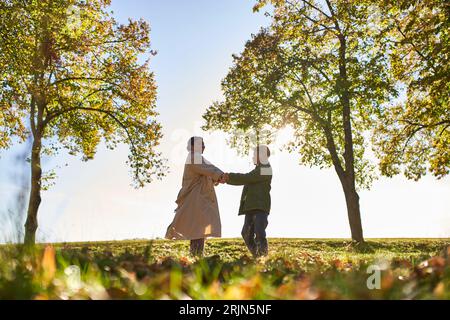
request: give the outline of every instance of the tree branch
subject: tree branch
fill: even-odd
[[[30,107],[30,124],[32,131],[33,135],[37,134],[36,133],[35,115],[36,102],[35,99],[34,95],[32,95]]]
[[[297,10],[297,12],[311,22],[315,24],[317,24],[324,28],[325,30],[329,30],[329,31],[333,32],[335,31],[333,28],[326,25],[325,25],[317,20],[316,20],[309,16],[305,13],[300,10]],[[295,8],[295,5],[292,3],[288,1],[285,2]],[[325,16],[327,16],[326,14]]]
[[[396,28],[406,41],[411,45],[413,49],[429,66],[434,72],[435,74],[439,74],[438,73],[437,69],[436,69],[433,61],[429,58],[424,55],[417,47],[413,42],[411,39],[409,39],[401,28],[399,23],[395,18],[394,20],[396,24]]]
[[[340,34],[342,35],[342,32],[337,19],[335,19],[336,14],[329,0],[326,0],[326,2],[327,6],[330,11],[331,15],[330,19],[334,22],[336,29],[339,33]]]
[[[70,77],[58,80],[57,80],[50,84],[51,85],[58,85],[58,84],[70,81],[99,81],[107,83],[113,85],[117,86],[118,84],[115,83],[108,80],[104,78],[90,77]]]
[[[46,125],[55,118],[67,112],[67,110],[59,110],[55,112],[52,112],[48,111],[47,115],[43,122],[44,126]],[[90,97],[100,92],[111,90],[111,88],[109,87],[107,88],[103,88],[95,90],[92,92],[83,97],[82,101],[78,102],[81,106],[85,100]],[[59,100],[60,105],[61,104],[61,100]]]
[[[428,124],[419,123],[410,121],[411,120],[403,119],[398,120],[401,122],[404,122],[411,126],[416,126],[420,127],[420,129],[430,128],[448,124],[450,125],[450,119],[448,120],[443,120],[436,123]]]
[[[332,132],[331,128],[328,126],[324,126],[323,128],[324,132],[327,142],[327,149],[329,150],[332,161],[336,171],[340,179],[342,180],[345,178],[346,172],[343,167],[341,161],[338,156],[337,149]]]
[[[332,20],[332,17],[325,13],[323,10],[316,6],[312,3],[311,2],[306,0],[302,0],[302,2],[308,5],[312,8],[316,10],[318,12],[325,16],[327,18],[331,20]]]
[[[55,118],[60,116],[65,113],[79,110],[83,111],[96,112],[105,114],[114,120],[125,132],[130,143],[131,150],[132,154],[136,155],[137,153],[134,141],[126,125],[117,118],[113,111],[107,110],[99,109],[88,107],[81,107],[77,106],[79,107],[71,107],[61,111],[61,112],[54,114],[54,115],[51,120],[55,119]]]

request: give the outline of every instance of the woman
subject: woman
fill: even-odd
[[[175,211],[175,216],[173,222],[169,225],[166,235],[166,239],[190,240],[190,251],[192,255],[203,255],[205,237],[221,237],[221,225],[217,200],[214,187],[218,182],[223,180],[223,172],[219,169],[210,163],[202,156],[205,146],[201,137],[191,137],[188,142],[187,149],[189,153],[185,164],[181,190],[179,192],[176,202],[178,206]]]

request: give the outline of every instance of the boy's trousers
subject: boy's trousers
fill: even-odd
[[[241,233],[244,240],[248,248],[252,254],[256,257],[263,256],[267,255],[268,251],[268,243],[266,237],[266,230],[268,223],[268,213],[263,211],[256,210],[252,210],[245,213],[245,220],[243,228]]]

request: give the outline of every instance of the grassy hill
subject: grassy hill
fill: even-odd
[[[16,246],[9,245],[0,247],[0,298],[43,299],[437,299],[450,299],[450,239],[369,239],[366,244],[357,246],[341,239],[269,239],[270,252],[268,257],[255,260],[249,256],[241,239],[212,239],[207,242],[204,259],[196,259],[188,256],[188,245],[187,241],[139,240],[76,243],[41,245],[32,252],[25,252]]]

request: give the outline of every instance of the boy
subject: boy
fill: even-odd
[[[259,145],[254,151],[253,161],[256,166],[252,171],[246,174],[232,173],[224,174],[222,182],[232,185],[244,185],[240,202],[239,215],[245,215],[245,220],[242,232],[242,236],[249,250],[254,257],[266,256],[268,252],[268,246],[265,230],[268,224],[268,216],[270,212],[271,200],[270,195],[272,175],[272,170],[268,159],[270,156],[270,151],[268,147],[264,145]]]

